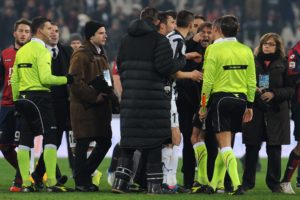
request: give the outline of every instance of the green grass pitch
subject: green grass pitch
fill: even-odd
[[[99,168],[103,173],[103,177],[100,186],[100,192],[94,193],[81,193],[77,192],[67,193],[51,193],[43,192],[26,194],[22,193],[10,193],[8,189],[11,184],[14,175],[14,171],[4,159],[0,159],[0,200],[37,200],[41,199],[46,200],[76,200],[78,199],[87,200],[146,200],[150,199],[157,200],[165,200],[169,199],[176,200],[209,200],[218,199],[222,200],[231,199],[254,200],[262,199],[263,200],[300,200],[300,188],[295,188],[296,173],[294,176],[292,181],[292,185],[297,195],[278,194],[274,194],[270,192],[265,184],[266,164],[266,159],[261,159],[262,165],[262,171],[257,173],[256,184],[256,188],[242,196],[231,196],[224,194],[207,195],[203,194],[187,194],[165,195],[132,194],[114,194],[110,192],[110,187],[107,183],[107,177],[105,173],[111,159],[106,158]],[[67,159],[59,159],[58,162],[63,173],[70,176],[70,172]],[[74,187],[74,182],[70,177],[66,186]],[[287,160],[283,158],[282,165],[282,173],[284,172],[284,168]],[[182,175],[179,171],[178,176],[179,183],[182,183]],[[242,172],[241,167],[238,171]]]

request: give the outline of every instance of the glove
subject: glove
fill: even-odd
[[[270,109],[271,105],[267,102],[261,99],[261,95],[264,93],[256,92],[255,99],[254,104],[255,102],[255,104],[261,111],[265,112]]]
[[[96,78],[89,82],[88,85],[92,86],[95,89],[99,92],[102,93],[109,93],[110,91],[110,89],[107,83],[103,78],[103,77],[101,78],[100,76],[96,76]]]
[[[96,99],[96,103],[100,103],[104,102],[106,97],[107,97],[107,94],[105,93],[102,93],[98,94],[98,95]]]
[[[67,80],[67,84],[72,84],[74,80],[74,76],[70,74],[67,74],[66,76]]]

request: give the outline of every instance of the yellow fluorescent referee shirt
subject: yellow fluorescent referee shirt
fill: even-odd
[[[211,93],[221,92],[236,93],[244,93],[247,97],[247,102],[254,102],[255,93],[256,87],[256,77],[254,57],[251,49],[245,45],[242,44],[237,41],[236,38],[224,38],[216,40],[214,44],[209,45],[205,53],[203,70],[204,68],[204,74],[202,90],[202,97],[204,93],[206,96],[206,106],[209,99]]]
[[[16,101],[18,98],[20,91],[50,91],[49,87],[53,85],[62,85],[67,83],[67,77],[60,77],[52,75],[51,68],[51,56],[49,50],[45,47],[45,43],[41,40],[37,38],[32,38],[32,40],[26,44],[17,51],[15,62],[13,67],[13,71],[11,79],[11,83],[13,96],[13,100]]]

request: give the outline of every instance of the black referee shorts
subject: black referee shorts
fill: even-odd
[[[215,93],[211,96],[212,100],[212,103],[210,107],[211,117],[212,115],[212,120],[213,132],[218,133],[226,131],[230,131],[234,133],[236,132],[240,132],[242,128],[242,118],[246,108],[246,95],[241,93],[234,93],[236,94],[231,93],[219,92],[220,93]]]
[[[57,130],[55,117],[53,107],[52,101],[52,97],[50,92],[42,91],[27,91],[25,92],[20,92],[20,99],[16,103],[16,109],[20,112],[21,116],[20,123],[21,121],[20,127],[21,131],[19,144],[24,145],[29,147],[33,147],[34,137],[38,135],[43,135],[43,140],[44,140],[43,144],[52,144],[56,145],[57,135]]]

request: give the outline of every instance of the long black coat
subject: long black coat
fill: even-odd
[[[150,22],[143,20],[137,20],[132,22],[128,30],[128,35],[123,39],[119,50],[117,62],[118,70],[120,74],[123,90],[121,104],[121,110],[120,114],[121,120],[121,147],[126,148],[137,148],[144,149],[157,147],[171,137],[170,114],[170,96],[164,92],[164,82],[169,76],[178,70],[174,67],[172,57],[173,53],[169,42],[165,36],[159,34],[156,27]]]
[[[251,122],[244,125],[243,130],[243,141],[245,144],[254,145],[259,144],[263,141],[266,141],[268,145],[273,145],[290,144],[290,128],[289,105],[289,101],[291,100],[294,93],[294,90],[289,79],[288,78],[287,73],[288,65],[286,60],[282,58],[279,58],[270,63],[269,68],[264,68],[264,64],[256,58],[256,67],[257,81],[258,79],[258,75],[263,73],[268,72],[270,77],[269,86],[271,91],[275,94],[274,98],[270,104],[270,106],[266,111],[258,107],[257,100],[255,100],[253,111],[254,110],[253,118]]]
[[[58,86],[52,86],[51,88],[51,92],[53,101],[54,111],[56,119],[57,125],[59,131],[70,130],[71,130],[70,115],[69,104],[69,95],[68,86],[66,85],[62,85]],[[59,51],[57,57],[52,59],[51,68],[52,66],[52,74],[58,76],[65,76],[68,72],[70,64],[70,59],[73,52],[73,49],[69,46],[62,45],[59,43],[57,44]]]

